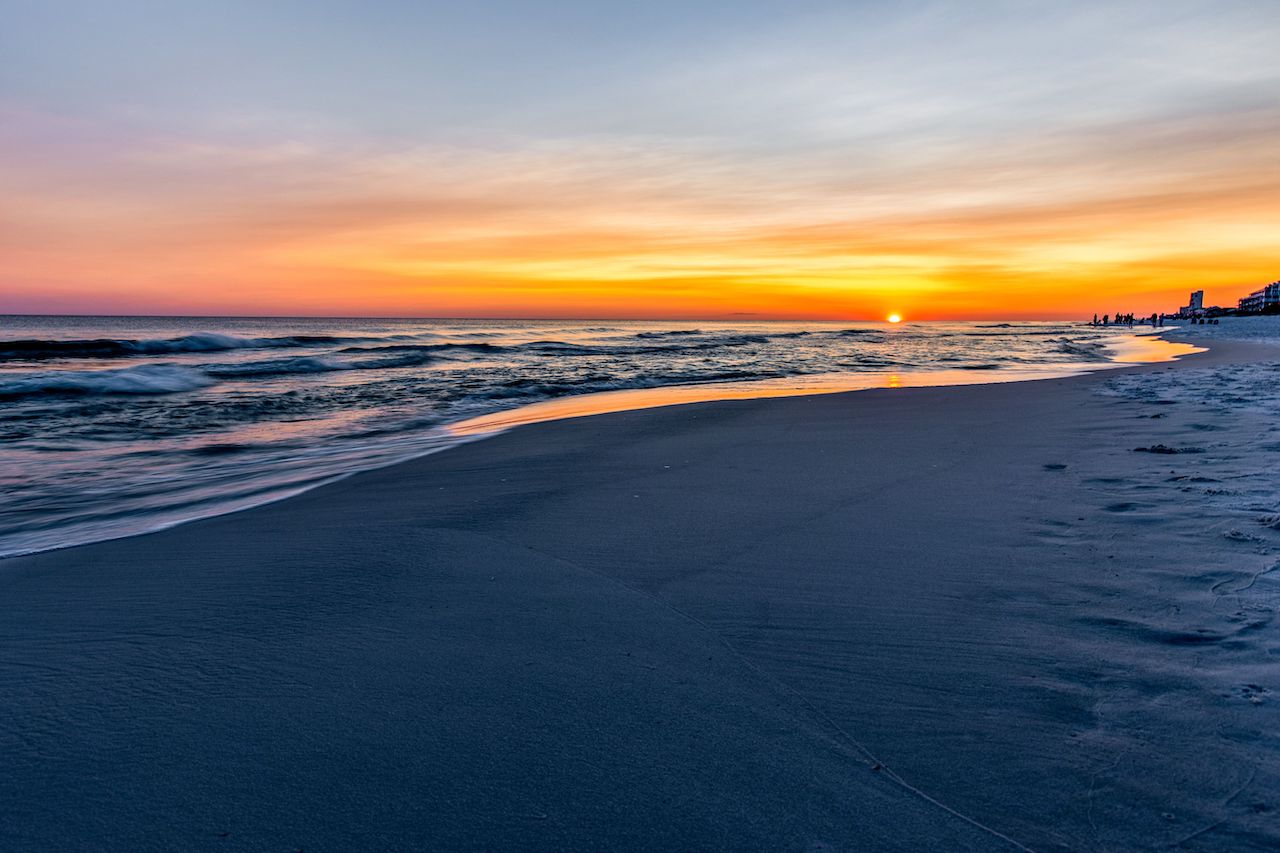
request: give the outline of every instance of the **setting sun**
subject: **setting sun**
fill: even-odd
[[[894,313],[889,315],[886,319],[888,323],[895,324],[902,322],[902,318],[898,313]]]

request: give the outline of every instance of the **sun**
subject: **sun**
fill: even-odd
[[[898,313],[893,313],[888,315],[886,319],[888,323],[894,324],[902,322],[902,318]]]

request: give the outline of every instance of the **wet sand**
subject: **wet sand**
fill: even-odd
[[[1273,849],[1280,841],[1280,753],[1275,605],[1280,601],[1280,509],[1268,489],[1280,442],[1265,407],[1173,392],[1280,360],[1275,349],[1225,344],[1182,362],[1059,380],[693,404],[533,425],[274,504],[149,535],[0,561],[0,849],[775,849],[946,850]]]

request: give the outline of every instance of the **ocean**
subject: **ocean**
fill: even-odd
[[[907,385],[1002,381],[1065,375],[1134,359],[1158,358],[1164,343],[1123,329],[1059,323],[844,323],[294,319],[6,316],[0,324],[0,557],[134,534],[275,500],[346,475],[430,453],[522,422],[675,402]]]

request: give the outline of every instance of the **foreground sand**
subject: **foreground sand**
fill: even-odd
[[[1223,492],[1280,456],[1272,424],[1245,407],[1171,400],[1094,376],[1043,382],[690,405],[537,425],[390,469],[359,476],[289,501],[152,535],[0,562],[0,849],[880,849],[1268,849],[1280,844],[1275,605],[1280,574],[1268,575],[1280,537],[1261,494],[1224,502]],[[1260,353],[1237,345],[1144,372],[1221,370]],[[1157,444],[1189,453],[1134,452]]]

